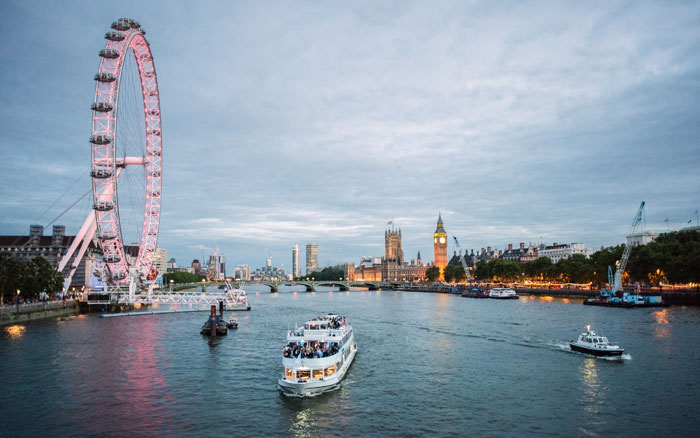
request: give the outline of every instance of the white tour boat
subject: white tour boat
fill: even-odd
[[[283,376],[278,381],[279,387],[286,392],[301,396],[312,395],[326,391],[337,386],[347,372],[355,356],[357,349],[352,327],[348,325],[344,317],[334,314],[329,314],[306,322],[303,327],[290,330],[287,334],[287,344],[283,347],[282,372]]]
[[[489,298],[502,299],[517,299],[518,297],[514,289],[510,288],[492,288],[489,292]]]
[[[570,346],[571,350],[597,356],[621,356],[624,351],[624,349],[616,345],[611,345],[606,337],[598,335],[587,326],[586,328],[586,332],[580,334],[578,340],[570,342]]]

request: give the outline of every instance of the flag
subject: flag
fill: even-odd
[[[393,222],[394,221],[389,221],[388,220],[387,225],[391,225]]]
[[[664,222],[668,222],[670,220],[668,218],[664,220]]]
[[[689,221],[687,223],[691,224],[692,223],[692,219],[689,219]]]

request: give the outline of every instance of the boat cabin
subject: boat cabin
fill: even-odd
[[[582,333],[579,337],[579,341],[581,342],[599,345],[606,345],[610,343],[606,337],[597,335],[594,331],[589,331],[585,333]]]

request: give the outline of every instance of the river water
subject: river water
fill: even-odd
[[[58,436],[290,436],[298,437],[355,436],[609,436],[696,436],[700,427],[700,309],[677,307],[662,309],[622,309],[582,306],[580,301],[530,297],[504,301],[471,299],[443,294],[385,291],[322,291],[310,293],[283,290],[278,294],[250,289],[251,311],[235,313],[240,327],[225,337],[210,339],[199,334],[206,312],[108,318],[84,315],[68,321],[45,321],[0,328],[0,436],[38,436],[51,432]],[[281,352],[287,328],[329,311],[343,314],[354,327],[359,352],[340,389],[312,398],[291,398],[281,394],[276,385],[281,372]],[[623,360],[596,359],[568,351],[568,343],[588,324],[628,351]]]

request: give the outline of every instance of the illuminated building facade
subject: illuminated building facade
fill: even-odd
[[[404,260],[404,254],[402,248],[402,235],[400,230],[397,231],[393,229],[385,231],[385,253],[384,257],[363,257],[358,267],[348,263],[344,267],[344,274],[347,279],[351,281],[356,281],[361,280],[374,282],[375,281],[397,282],[416,281],[421,281],[425,279],[425,273],[428,266],[423,265],[421,262],[420,252],[418,252],[417,263],[413,260],[409,263]]]
[[[382,277],[389,281],[399,279],[399,270],[403,263],[403,253],[401,245],[401,230],[396,231],[392,228],[391,230],[385,230],[385,254],[382,266]]]
[[[434,234],[434,265],[440,269],[440,278],[442,281],[444,270],[448,263],[447,256],[447,235],[440,214],[439,215],[436,230]]]

